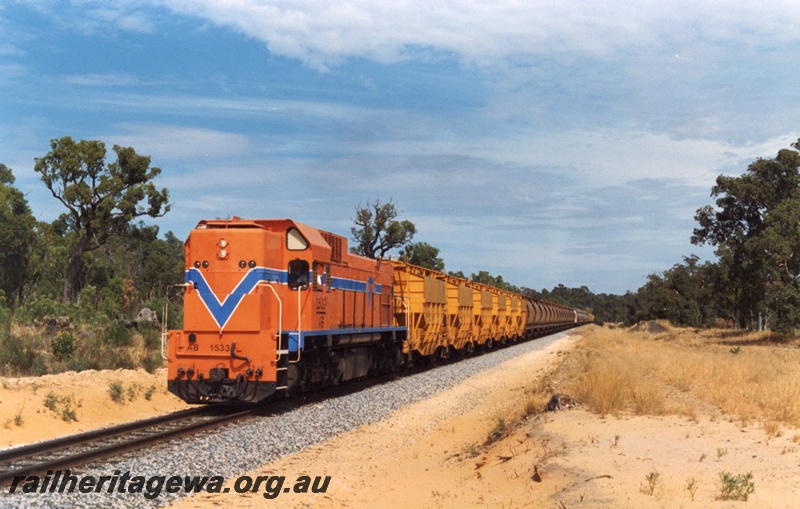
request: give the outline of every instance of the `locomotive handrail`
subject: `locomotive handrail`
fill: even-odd
[[[293,361],[289,358],[288,363],[299,363],[301,358],[301,353],[302,349],[300,344],[302,335],[302,326],[301,297],[302,292],[299,288],[297,291],[298,301],[297,308],[298,312],[297,333],[297,359]]]
[[[275,289],[269,281],[259,281],[256,286],[260,286],[265,285],[272,290],[279,304],[279,312],[278,331],[276,337],[277,341],[276,354],[276,362],[280,359],[281,353],[281,347],[282,325],[282,301],[278,295],[277,291]]]
[[[168,285],[165,290],[165,296],[162,309],[162,320],[161,343],[161,355],[164,360],[168,360],[168,356],[164,352],[165,345],[168,337],[167,324],[169,301],[168,297],[170,288],[179,287],[184,287],[193,286],[193,283],[184,283],[178,284]]]

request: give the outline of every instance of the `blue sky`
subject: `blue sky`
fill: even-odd
[[[390,200],[419,228],[415,240],[438,246],[449,270],[488,271],[520,286],[549,289],[560,283],[608,293],[635,291],[650,273],[664,271],[693,252],[708,260],[712,249],[690,245],[696,209],[711,202],[710,191],[717,174],[741,174],[757,157],[772,157],[800,136],[800,10],[793,1],[618,1],[609,4],[578,0],[400,1],[121,0],[114,2],[37,0],[20,2],[0,0],[0,161],[11,168],[39,220],[51,221],[63,211],[33,171],[34,159],[48,153],[50,139],[65,136],[133,147],[163,170],[156,184],[169,188],[174,210],[153,222],[183,238],[200,219],[235,216],[254,218],[288,217],[347,236],[357,207],[375,199]]]

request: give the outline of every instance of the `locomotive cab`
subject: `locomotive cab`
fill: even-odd
[[[168,389],[189,403],[234,402],[259,402],[286,385],[286,368],[280,370],[281,358],[288,355],[286,330],[302,330],[301,310],[312,278],[310,259],[329,260],[330,248],[316,231],[288,220],[244,221],[235,218],[231,221],[203,221],[191,233],[185,244],[186,260],[183,330],[170,331],[168,337]]]

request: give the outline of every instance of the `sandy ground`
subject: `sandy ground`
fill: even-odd
[[[525,419],[502,439],[488,444],[487,439],[501,417],[517,413],[535,381],[550,371],[561,353],[571,348],[580,336],[574,335],[556,342],[544,351],[527,354],[431,398],[401,410],[379,423],[362,427],[248,473],[252,476],[285,476],[288,487],[301,475],[331,477],[325,493],[282,493],[273,501],[264,499],[264,488],[255,493],[236,494],[230,478],[228,493],[200,494],[176,502],[175,507],[283,507],[358,508],[387,507],[410,508],[534,508],[669,508],[728,507],[795,508],[800,497],[800,432],[785,429],[779,437],[768,437],[760,427],[749,428],[720,418],[650,417],[628,416],[603,418],[580,409],[537,414]],[[93,373],[92,379],[104,382],[84,385],[85,377],[62,375],[31,380],[5,380],[0,391],[0,419],[12,418],[24,400],[24,425],[8,424],[0,433],[4,444],[18,443],[54,433],[77,432],[102,421],[103,425],[185,407],[160,389],[148,401],[141,395],[123,405],[110,401],[107,384],[124,376],[143,381],[144,372]],[[755,490],[747,502],[718,500],[720,472],[738,474],[752,472]],[[49,390],[82,398],[78,423],[62,424],[41,401]],[[34,395],[30,387],[34,382],[40,385]],[[151,383],[135,382],[147,388]]]
[[[0,378],[0,447],[30,443],[146,418],[188,408],[186,404],[166,391],[166,368],[151,374],[143,370],[85,371],[78,373],[73,372],[37,377],[13,378]],[[116,383],[120,383],[122,399],[118,401],[112,400],[110,386]],[[44,405],[49,402],[51,409]]]

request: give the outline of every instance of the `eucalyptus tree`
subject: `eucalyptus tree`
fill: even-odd
[[[80,276],[86,254],[103,246],[112,236],[121,235],[128,231],[134,219],[143,216],[160,217],[170,210],[168,202],[169,195],[166,188],[158,190],[152,181],[162,172],[160,168],[150,166],[150,157],[137,154],[133,148],[114,145],[113,149],[117,157],[116,162],[105,165],[106,150],[104,142],[94,140],[82,140],[76,143],[70,136],[51,140],[51,151],[43,157],[35,159],[35,171],[41,174],[41,179],[54,197],[69,210],[62,218],[72,236],[71,254],[64,284],[63,297],[64,302],[74,299],[81,287]]]
[[[3,164],[0,164],[0,289],[4,295],[6,302],[12,309],[22,303],[24,286],[29,272],[29,264],[31,257],[31,248],[34,243],[36,235],[35,231],[36,221],[22,192],[13,186],[15,180],[12,170]]]
[[[439,257],[439,249],[425,242],[413,242],[408,244],[399,251],[399,256],[406,259],[411,264],[416,265],[436,271],[443,272],[445,268],[444,260]]]
[[[397,220],[398,213],[393,202],[382,203],[378,198],[365,206],[356,208],[355,226],[351,228],[351,233],[355,243],[350,252],[371,258],[382,258],[393,249],[402,247],[410,242],[416,232],[416,226],[409,220]]]
[[[775,158],[757,160],[749,165],[746,173],[737,177],[719,175],[710,195],[716,198],[716,207],[706,206],[698,209],[695,218],[700,226],[693,231],[692,242],[696,244],[708,243],[716,246],[723,275],[718,275],[718,281],[726,281],[724,298],[732,305],[731,315],[744,327],[769,315],[774,321],[771,328],[790,333],[800,322],[800,199],[800,153],[792,149],[781,149]],[[795,150],[800,148],[799,140],[791,145]]]

